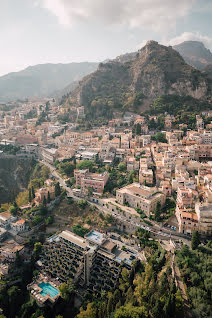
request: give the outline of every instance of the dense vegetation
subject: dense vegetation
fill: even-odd
[[[107,192],[111,193],[114,195],[116,194],[116,190],[129,184],[138,181],[138,174],[137,172],[133,170],[129,171],[126,170],[126,165],[123,163],[121,163],[117,166],[111,167],[108,168],[109,175],[109,179],[104,189],[104,193],[107,194]]]
[[[0,159],[0,203],[13,202],[18,194],[23,188],[27,189],[30,179],[31,174],[33,171],[35,163],[35,160],[30,158],[24,158],[16,156],[8,158],[3,156]],[[7,190],[10,189],[10,191]]]
[[[142,265],[139,260],[135,262],[131,271],[129,272],[125,269],[123,269],[119,282],[119,287],[115,290],[103,295],[99,300],[95,299],[95,295],[90,296],[90,302],[82,308],[76,318],[95,318],[99,317],[106,318],[112,317],[117,318],[143,318],[152,317],[156,318],[163,317],[182,317],[183,311],[183,303],[180,291],[176,288],[171,271],[166,260],[166,254],[164,250],[160,249],[157,244],[152,244],[152,247],[149,247],[149,254],[148,263]]]
[[[79,103],[85,106],[85,112],[87,119],[92,120],[96,118],[102,117],[110,119],[114,112],[134,111],[138,113],[146,110],[156,97],[162,96],[171,91],[173,92],[173,99],[176,100],[174,106],[178,105],[176,112],[181,105],[185,105],[185,111],[191,111],[190,105],[196,111],[202,107],[207,107],[207,99],[210,99],[211,89],[211,84],[208,78],[204,74],[188,65],[178,53],[170,47],[163,46],[153,41],[149,41],[139,52],[135,58],[124,63],[120,63],[115,60],[107,63],[100,63],[98,70],[83,79],[64,101],[65,107],[74,106]],[[167,111],[175,111],[169,100],[166,100],[167,105],[160,113]],[[200,100],[196,100],[192,97],[197,89],[199,90],[199,99],[204,100],[204,105]],[[158,102],[152,107],[155,111],[159,110],[154,108]],[[80,95],[80,101],[77,99]],[[180,95],[175,97],[174,94]]]
[[[183,246],[181,250],[177,252],[177,263],[179,267],[184,281],[187,287],[187,292],[188,296],[191,306],[193,317],[198,318],[208,318],[212,317],[212,259],[212,248],[211,242],[205,247],[201,246],[194,250],[190,250],[187,246]]]
[[[16,155],[17,152],[20,151],[20,147],[11,145],[0,145],[0,151],[4,151],[2,152],[13,155]]]
[[[198,113],[208,108],[209,108],[209,104],[207,108],[207,103],[204,102],[204,103],[189,96],[170,95],[166,95],[160,97],[155,100],[150,109],[151,114],[160,114],[166,112],[168,113],[176,116],[184,112],[196,112]]]

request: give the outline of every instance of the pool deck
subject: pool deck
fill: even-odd
[[[48,300],[53,304],[57,301],[60,296],[59,287],[59,282],[55,283],[52,279],[48,278],[48,277],[41,274],[38,279],[27,286],[27,289],[30,290],[31,296],[35,299],[38,304],[44,305],[47,300]],[[54,297],[51,297],[48,293],[46,296],[42,296],[41,293],[43,289],[40,287],[38,286],[43,282],[47,284],[48,283],[58,290],[59,293]]]

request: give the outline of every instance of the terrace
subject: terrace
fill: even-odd
[[[88,241],[96,245],[102,245],[105,240],[105,236],[101,233],[94,230],[92,230],[92,231],[88,233],[85,237]]]
[[[59,288],[58,290],[59,285],[59,281],[51,279],[47,276],[40,274],[39,278],[35,281],[28,285],[27,288],[30,292],[31,296],[35,299],[38,305],[42,307],[47,303],[45,302],[50,302],[50,304],[54,304],[58,299],[60,295]]]

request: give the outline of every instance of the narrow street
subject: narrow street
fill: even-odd
[[[143,222],[141,222],[141,220],[138,221],[139,223],[129,220],[127,217],[123,216],[116,215],[115,219],[116,218],[121,222],[125,222],[125,223],[135,227],[135,230],[139,227],[156,235],[157,239],[173,240],[178,241],[179,239],[183,240],[184,243],[188,244],[190,243],[190,239],[185,237],[185,235],[171,231],[161,227],[157,222],[153,221],[150,222],[154,225],[152,226],[148,225],[148,226]],[[80,198],[74,195],[74,194],[71,188],[67,186],[64,180],[59,174],[54,166],[46,162],[42,161],[40,161],[41,164],[45,164],[50,170],[53,176],[58,180],[60,184],[66,191],[68,196],[72,197],[74,201],[78,201]],[[96,203],[89,201],[89,204],[94,206],[106,214],[112,214],[100,205]]]

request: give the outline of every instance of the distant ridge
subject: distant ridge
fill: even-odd
[[[179,52],[186,62],[196,68],[200,70],[203,70],[208,64],[212,64],[212,54],[210,50],[206,48],[202,42],[196,41],[186,41],[182,43],[174,46],[173,47],[174,49]]]
[[[56,64],[50,64],[52,63],[30,66],[23,70],[18,72],[14,72],[0,77],[0,101],[8,101],[18,99],[22,99],[32,97],[44,97],[51,96],[54,91],[58,90],[63,89],[68,85],[75,81],[78,81],[86,75],[91,73],[97,69],[99,63],[81,62],[82,63]]]

